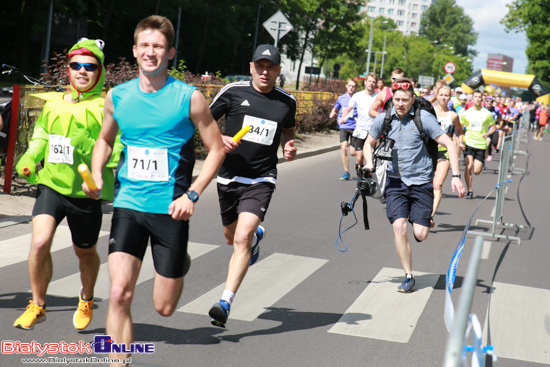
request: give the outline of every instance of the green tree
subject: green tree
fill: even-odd
[[[326,60],[344,52],[352,45],[356,45],[362,35],[352,31],[352,26],[359,23],[363,16],[359,14],[359,9],[361,2],[358,0],[343,1],[339,0],[324,1],[324,6],[321,10],[321,16],[323,20],[320,24],[316,35],[312,42],[315,46],[315,52],[320,66],[324,65]]]
[[[464,13],[464,9],[456,4],[455,0],[438,0],[428,8],[423,17],[421,23],[421,29],[420,34],[425,35],[428,40],[433,41],[437,41],[439,45],[446,44],[453,46],[456,53],[468,56],[474,56],[478,53],[470,47],[474,46],[477,40],[477,33],[474,32],[472,19]]]
[[[300,72],[304,63],[305,52],[309,49],[322,64],[326,59],[341,52],[355,42],[359,38],[348,30],[362,18],[359,14],[360,0],[343,1],[339,0],[281,0],[281,9],[288,17],[294,28],[282,41],[281,47],[289,58],[295,61],[299,60],[296,88],[299,88]]]
[[[421,75],[435,75],[436,79],[438,75],[434,64],[434,60],[439,59],[440,55],[430,41],[423,37],[417,37],[415,34],[404,37],[404,57],[405,57],[402,68],[406,71],[406,76],[417,79]]]
[[[382,63],[382,53],[384,49],[384,36],[386,36],[386,42],[384,60],[384,70],[382,74],[387,78],[391,72],[395,67],[403,67],[404,43],[404,36],[397,30],[397,27],[393,20],[382,17],[373,19],[373,38],[370,67],[369,73],[373,71],[379,76]],[[344,79],[365,74],[367,61],[368,40],[370,32],[370,19],[363,22],[359,22],[352,26],[349,32],[351,34],[362,35],[358,41],[345,45],[344,52],[337,56],[334,61],[341,65],[340,78]]]
[[[542,82],[546,84],[550,83],[550,60],[548,56],[550,53],[550,30],[549,26],[550,2],[543,0],[515,0],[511,4],[507,4],[508,12],[501,22],[504,25],[507,32],[514,31],[525,31],[528,39],[528,45],[526,52],[528,59],[528,72],[537,76]]]

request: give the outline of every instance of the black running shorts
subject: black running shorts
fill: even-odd
[[[483,163],[485,159],[485,155],[486,149],[480,149],[471,147],[466,145],[466,148],[464,152],[464,156],[466,157],[469,155],[473,156],[475,160],[477,160]]]
[[[116,252],[124,252],[143,260],[150,238],[154,266],[157,273],[168,278],[178,278],[185,275],[184,269],[188,269],[184,263],[188,261],[187,251],[189,232],[189,221],[175,220],[168,214],[145,213],[123,208],[115,208],[112,219],[112,224],[109,245],[109,254]]]
[[[340,132],[340,143],[345,142],[349,142],[352,147],[355,147],[355,139],[357,138],[353,137],[353,135],[354,129],[341,129]]]
[[[97,242],[101,227],[102,219],[101,201],[88,198],[72,198],[61,194],[47,186],[43,185],[38,185],[37,192],[37,197],[33,208],[32,217],[44,214],[49,215],[55,218],[57,225],[66,217],[71,233],[72,240],[75,246],[84,249],[93,247]]]
[[[271,183],[263,182],[249,185],[236,182],[231,182],[229,185],[223,185],[218,183],[217,187],[218,191],[222,223],[225,226],[235,222],[238,218],[238,214],[242,212],[248,212],[256,215],[263,221],[269,205],[272,195],[275,190],[275,185]]]

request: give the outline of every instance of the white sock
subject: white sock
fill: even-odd
[[[256,232],[253,234],[252,247],[256,245],[258,243],[258,239],[256,233]]]
[[[407,279],[414,278],[413,274],[411,273],[406,273],[406,277]]]
[[[229,304],[230,305],[231,305],[235,296],[235,293],[228,290],[224,290],[222,294],[221,300],[223,300]]]

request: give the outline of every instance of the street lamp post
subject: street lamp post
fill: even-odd
[[[384,36],[384,40],[383,49],[381,65],[380,74],[380,78],[384,77],[383,76],[384,58],[386,53],[385,51],[386,45],[386,41],[387,31],[385,31]]]
[[[366,71],[365,76],[368,74],[370,67],[371,52],[372,48],[373,36],[373,22],[374,18],[372,17],[369,19],[371,20],[369,36],[369,40],[367,52],[368,53],[367,58]]]
[[[373,72],[376,73],[377,60],[377,56],[378,54],[382,54],[383,55],[388,53],[384,51],[379,51],[373,52],[370,50],[366,50],[369,54],[374,53],[375,55],[375,59],[374,68]],[[365,75],[365,78],[368,73],[368,71]]]
[[[386,52],[385,47],[386,49],[386,43],[387,31],[388,31],[387,29],[384,33],[384,39],[383,50],[381,66],[380,74],[380,78],[384,77],[383,76],[383,72],[384,62]],[[396,30],[393,28],[389,30],[391,31]],[[388,23],[388,21],[384,21],[384,23]]]

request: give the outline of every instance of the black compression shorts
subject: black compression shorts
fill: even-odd
[[[47,186],[43,185],[38,185],[37,194],[37,198],[34,205],[32,215],[33,217],[44,214],[49,215],[55,218],[57,225],[66,217],[71,233],[72,240],[75,246],[84,249],[93,247],[97,242],[101,227],[102,219],[101,201],[87,198],[72,198],[61,194]]]
[[[355,146],[355,137],[353,137],[353,133],[354,129],[341,129],[340,132],[340,143],[349,141],[350,146],[353,147]]]
[[[189,231],[189,221],[173,220],[169,214],[163,214],[145,213],[123,208],[114,208],[109,246],[109,254],[116,252],[124,252],[143,260],[150,238],[154,266],[157,273],[168,278],[178,278],[184,276],[188,267],[187,251]]]

